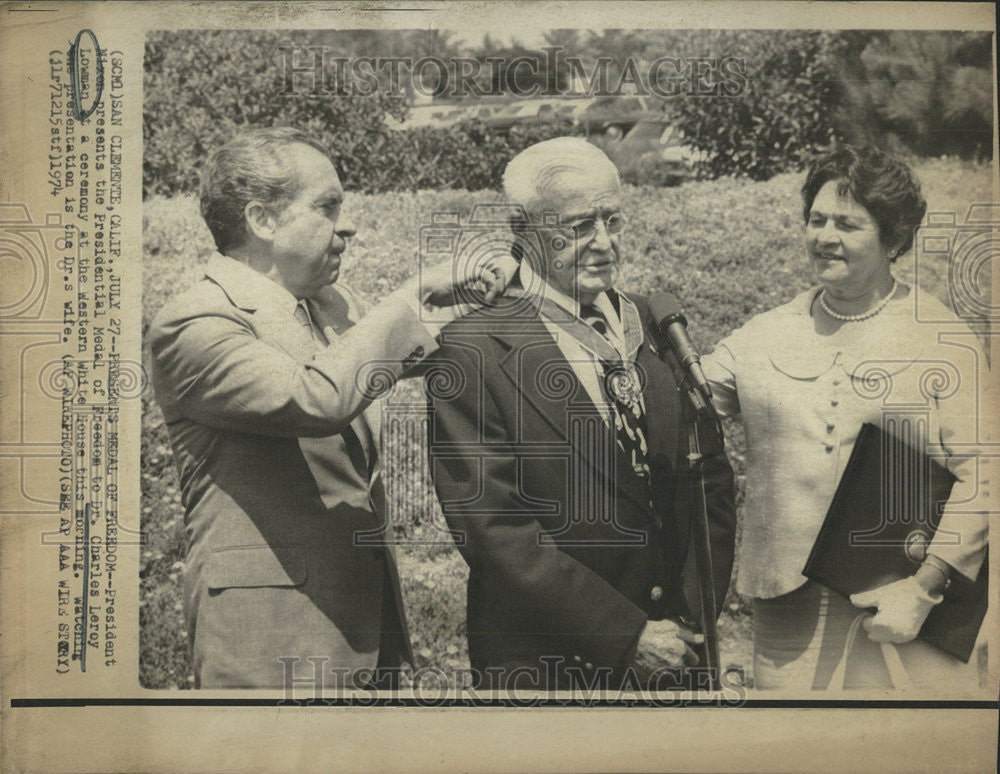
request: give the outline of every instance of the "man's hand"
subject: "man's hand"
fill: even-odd
[[[942,600],[942,595],[930,595],[918,582],[914,575],[865,592],[851,595],[850,600],[853,605],[862,608],[874,607],[879,610],[874,617],[866,619],[863,624],[871,640],[882,643],[905,643],[915,638],[932,608]]]
[[[403,287],[416,293],[421,303],[433,307],[447,307],[465,304],[491,304],[505,289],[517,270],[518,262],[510,255],[498,255],[472,260],[447,261],[428,267],[422,267],[417,275],[407,280]]]
[[[648,621],[639,639],[635,661],[635,667],[648,674],[667,668],[677,668],[683,666],[696,666],[700,660],[690,646],[703,643],[704,639],[703,635],[691,631],[670,620]]]

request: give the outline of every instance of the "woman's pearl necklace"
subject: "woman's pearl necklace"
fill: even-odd
[[[819,294],[819,300],[822,307],[826,313],[835,319],[845,322],[855,322],[864,320],[873,317],[883,310],[892,298],[897,290],[897,281],[893,277],[893,283],[887,295],[883,298],[874,306],[865,312],[854,315],[844,315],[833,310],[828,304],[826,300],[826,288]]]

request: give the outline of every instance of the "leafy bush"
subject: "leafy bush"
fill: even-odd
[[[761,181],[781,172],[798,170],[837,140],[863,141],[919,155],[951,154],[980,159],[992,156],[992,47],[989,33],[759,30],[609,30],[590,35],[587,46],[575,52],[590,62],[598,52],[610,56],[618,68],[628,58],[649,62],[667,54],[686,60],[698,56],[720,63],[729,56],[745,62],[743,89],[737,94],[698,95],[691,92],[659,102],[692,146],[703,153],[700,175],[710,178],[740,174]],[[586,133],[585,127],[566,121],[542,121],[501,131],[473,121],[453,126],[392,131],[385,117],[405,118],[408,97],[381,87],[368,96],[309,91],[310,77],[298,81],[300,93],[284,93],[282,48],[293,47],[298,66],[307,58],[303,46],[324,45],[331,56],[461,54],[453,42],[417,31],[327,31],[186,30],[153,32],[147,37],[144,86],[143,193],[169,195],[194,191],[206,155],[246,126],[294,125],[316,135],[330,148],[346,188],[367,193],[432,188],[497,189],[504,164],[517,152],[533,142],[561,135]],[[622,165],[625,180],[636,185],[673,185],[679,182],[666,163],[650,159]],[[483,50],[476,55],[513,56],[522,50]],[[553,34],[553,43],[580,39]]]
[[[378,166],[370,162],[381,153],[390,133],[383,120],[387,114],[401,119],[405,108],[403,95],[380,90],[369,96],[283,94],[282,47],[307,45],[308,33],[289,31],[198,30],[175,32],[162,31],[150,33],[146,42],[144,88],[144,194],[195,191],[201,163],[210,151],[232,137],[243,126],[294,125],[323,139],[333,153],[349,187],[366,190],[365,178]]]
[[[993,103],[996,85],[992,67],[992,35],[987,32],[867,31],[842,33],[837,42],[838,80],[837,121],[846,136],[854,142],[868,142],[921,155],[955,155],[982,160],[993,156]]]
[[[801,174],[781,174],[764,183],[744,178],[693,182],[669,189],[625,187],[623,206],[630,219],[622,238],[623,264],[619,285],[626,290],[645,293],[669,289],[683,301],[694,343],[703,352],[753,315],[787,301],[811,283],[802,246]],[[391,517],[396,536],[405,542],[399,553],[404,599],[419,667],[433,666],[446,670],[467,664],[464,624],[465,564],[445,538],[444,520],[432,491],[422,436],[388,428],[385,481],[398,509]],[[187,637],[181,612],[181,581],[186,541],[172,453],[160,410],[148,391],[142,395],[142,525],[147,537],[140,564],[140,677],[145,687],[190,687]],[[423,191],[372,195],[348,194],[344,212],[358,228],[343,262],[343,281],[372,299],[379,298],[416,270],[420,228],[430,222],[432,212],[459,212],[464,218],[475,204],[496,201],[495,192]],[[197,279],[200,264],[213,248],[193,197],[153,197],[144,204],[143,330],[164,302]],[[961,224],[971,203],[992,200],[990,167],[950,159],[926,161],[916,166],[931,212],[953,212]],[[747,603],[731,590],[720,626],[723,665],[750,668],[750,612]],[[728,422],[728,450],[738,478],[738,511],[742,511],[745,442],[739,423]],[[920,265],[921,286],[948,303],[948,266],[942,262]],[[420,382],[399,384],[390,398],[394,406],[414,406],[422,414]],[[902,257],[894,270],[902,282],[914,282],[914,263],[911,255]]]
[[[707,177],[742,174],[761,181],[779,172],[798,170],[837,141],[868,142],[894,152],[920,156],[954,155],[979,160],[992,157],[994,79],[992,63],[992,36],[986,32],[912,31],[654,30],[641,33],[634,45],[647,61],[668,52],[679,59],[702,58],[721,63],[728,56],[745,62],[745,88],[734,96],[695,94],[692,89],[665,105],[689,143],[706,154],[701,171]]]
[[[764,180],[780,172],[800,169],[814,156],[831,145],[839,137],[831,109],[836,93],[828,53],[833,37],[830,33],[803,31],[721,31],[710,33],[703,44],[714,58],[734,57],[746,61],[745,87],[733,96],[705,96],[689,93],[679,98],[674,105],[676,122],[691,145],[707,154],[703,167],[709,177],[742,174],[756,180]]]
[[[385,143],[386,154],[393,164],[374,171],[387,177],[376,185],[366,184],[359,189],[367,192],[394,190],[445,189],[483,190],[499,188],[503,171],[509,160],[526,147],[544,140],[565,135],[581,134],[583,130],[566,119],[513,127],[509,132],[499,132],[478,121],[464,122],[448,128],[424,127],[392,134]]]
[[[675,163],[661,158],[654,152],[649,152],[619,166],[620,176],[623,183],[635,186],[667,187],[679,185],[690,177]]]
[[[496,189],[505,163],[524,147],[546,138],[582,132],[566,120],[516,127],[506,134],[474,121],[450,127],[392,131],[385,122],[386,115],[402,120],[406,110],[404,95],[380,88],[369,96],[323,93],[284,94],[282,47],[301,47],[313,42],[314,33],[290,31],[189,30],[178,32],[161,31],[150,33],[145,44],[143,194],[172,194],[196,191],[201,165],[210,152],[247,126],[293,125],[319,138],[331,152],[345,188],[366,192],[431,188]],[[298,82],[300,92],[310,92],[310,81]]]

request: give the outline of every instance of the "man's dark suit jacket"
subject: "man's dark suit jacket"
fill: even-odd
[[[634,299],[643,320],[643,342],[635,363],[643,376],[651,471],[651,490],[645,490],[614,447],[614,438],[540,316],[521,299],[504,298],[494,308],[477,311],[446,327],[425,379],[430,397],[430,464],[437,495],[457,545],[469,566],[467,625],[471,666],[480,673],[510,674],[539,669],[539,685],[563,684],[561,665],[598,675],[600,667],[620,674],[646,620],[685,616],[697,608],[696,578],[690,557],[692,502],[684,477],[687,438],[675,371],[655,355],[644,299]],[[731,468],[723,455],[706,463],[716,594],[719,604],[724,599],[732,567],[735,523]]]

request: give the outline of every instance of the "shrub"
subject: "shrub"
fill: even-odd
[[[300,47],[313,42],[308,31],[154,31],[147,37],[145,63],[143,195],[180,193],[196,191],[202,163],[209,153],[247,126],[293,125],[315,135],[329,148],[345,188],[368,193],[436,188],[496,189],[506,162],[524,147],[544,139],[583,131],[564,119],[516,127],[505,133],[475,121],[444,128],[425,127],[393,132],[385,122],[386,116],[403,119],[406,109],[404,96],[380,89],[370,96],[335,94],[282,94],[282,47]]]
[[[554,121],[514,127],[508,132],[493,131],[480,121],[469,121],[445,128],[424,127],[395,133],[386,144],[393,165],[380,170],[389,177],[375,186],[362,186],[359,190],[370,191],[436,189],[482,190],[499,188],[503,171],[508,161],[521,150],[541,140],[582,132],[569,121]]]
[[[829,147],[839,136],[832,109],[836,92],[828,54],[834,36],[829,33],[805,31],[721,31],[711,34],[703,43],[715,58],[736,57],[746,61],[745,88],[734,96],[704,96],[685,94],[674,103],[676,123],[690,144],[708,156],[701,164],[708,177],[739,174],[761,181],[783,171],[799,170],[818,153]]]
[[[869,142],[897,151],[903,150],[920,155],[955,155],[982,160],[993,156],[993,101],[996,85],[992,71],[992,36],[988,32],[920,31],[845,32],[837,42],[839,67],[837,120],[847,137],[855,142]]]
[[[669,187],[679,185],[689,177],[683,168],[679,168],[676,163],[663,159],[655,152],[648,152],[629,162],[619,167],[621,178],[623,183],[635,186]]]
[[[293,125],[319,136],[330,148],[348,187],[369,191],[364,179],[377,167],[369,162],[382,152],[391,130],[383,123],[387,113],[400,119],[405,108],[403,96],[380,90],[369,96],[282,94],[282,47],[308,45],[308,33],[292,31],[191,30],[178,32],[153,32],[147,37],[144,68],[144,194],[195,191],[201,164],[210,151],[232,137],[243,126]]]

